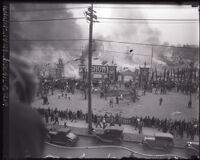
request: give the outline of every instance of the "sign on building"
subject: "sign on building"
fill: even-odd
[[[93,78],[100,78],[98,79],[102,78],[102,75],[101,74],[93,74]]]
[[[109,75],[109,79],[113,79],[113,81],[116,77],[116,70],[117,66],[111,66],[97,65],[92,65],[91,72],[94,73],[100,73],[104,74],[104,79],[105,77],[105,75]],[[79,72],[82,73],[85,68],[86,70],[86,66],[81,65],[80,67],[79,65]]]
[[[95,72],[100,73],[98,72],[105,73],[112,73],[116,72],[116,66],[111,66],[97,65],[92,65],[92,70],[91,68],[92,72]]]

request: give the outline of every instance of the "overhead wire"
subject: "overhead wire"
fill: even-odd
[[[94,10],[95,8],[98,9],[195,9],[192,7],[179,7],[181,6],[175,7],[168,7],[162,6],[164,7],[158,6],[160,7],[153,6],[155,7],[151,6],[140,7],[138,6],[129,6],[131,7],[125,6],[116,7],[110,6],[112,7],[106,6],[94,6]],[[13,12],[32,12],[47,11],[54,11],[65,10],[69,9],[71,10],[82,9],[86,9],[90,6],[89,5],[87,6],[83,6],[73,7],[69,7],[53,8],[49,8],[33,9],[29,9],[17,10],[13,9],[9,11]]]
[[[141,18],[132,18],[116,17],[109,18],[107,17],[98,17],[98,19],[111,20],[121,20],[125,21],[123,20],[128,21],[158,21],[169,22],[167,21],[176,22],[198,22],[198,19],[157,19]],[[72,20],[83,19],[87,19],[84,17],[70,17],[68,18],[62,18],[46,19],[37,19],[21,20],[10,20],[10,22],[30,22],[45,21],[57,21],[61,20],[59,21],[66,20]]]
[[[85,41],[89,39],[31,39],[33,40],[28,39],[24,40],[16,39],[12,39],[9,41],[22,42],[38,42],[36,41],[40,42],[44,41],[43,42],[47,41],[51,41],[53,42],[56,41],[54,42],[59,41]]]
[[[71,9],[69,10],[80,9],[85,9],[88,7],[65,7],[61,8],[46,8],[36,9],[32,10],[34,9],[30,9],[16,10],[9,10],[12,12],[33,12],[48,11],[57,11],[66,10]]]
[[[198,21],[198,19],[157,19],[143,18],[131,18],[117,17],[109,17],[111,18],[105,17],[98,17],[98,19],[102,19],[115,20],[127,20],[142,21],[146,20],[145,21],[147,20],[148,21]]]
[[[175,22],[177,21],[171,22],[167,21],[166,23],[165,21],[159,22],[154,22],[156,21],[152,22],[146,21],[147,22],[143,21],[122,21],[124,22],[120,21],[100,21],[94,24],[110,24],[114,23],[129,24],[150,24],[148,23],[155,24],[184,24],[182,23],[186,24],[190,24],[199,23],[195,21],[185,22],[187,21],[183,21]]]
[[[167,47],[171,48],[169,47],[176,48],[182,48],[193,49],[192,47],[180,46],[171,46],[167,45],[155,44],[144,43],[132,42],[118,41],[108,40],[98,39],[94,39],[94,41],[106,42],[111,43],[129,44],[140,45],[145,46],[149,46],[153,47],[151,46],[163,47]],[[82,38],[84,39],[32,39],[34,40],[26,39],[21,40],[19,39],[10,39],[10,41],[15,42],[26,42],[24,43],[33,42],[43,42],[41,41],[45,42],[47,41],[49,42],[64,41],[68,42],[66,41],[88,41],[88,39],[84,38],[86,39]]]
[[[102,50],[102,52],[106,52],[117,53],[121,53],[128,54],[125,52],[121,52],[108,50]],[[146,56],[150,56],[152,55],[140,54],[133,53],[132,55]]]
[[[24,20],[10,20],[11,23],[22,22],[35,22],[50,21],[59,21],[74,20],[81,19],[85,19],[85,17],[71,17],[69,18],[63,18],[49,19],[38,19]]]
[[[95,39],[95,41],[99,41],[113,43],[129,44],[134,44],[139,45],[150,46],[165,47],[181,48],[183,48],[194,49],[190,47],[181,46],[183,47],[179,46],[173,46],[165,45],[151,44],[143,43],[129,42],[117,41],[107,40],[99,39]]]

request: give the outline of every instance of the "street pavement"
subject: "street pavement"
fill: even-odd
[[[111,158],[113,157],[121,159],[123,157],[129,157],[133,155],[138,158],[157,159],[164,158],[164,159],[177,156],[182,159],[186,159],[188,157],[187,153],[185,149],[175,148],[174,148],[169,152],[165,150],[151,149],[152,148],[147,149],[142,146],[143,145],[139,143],[123,142],[119,145],[109,145],[100,143],[96,143],[95,139],[91,137],[87,136],[80,136],[79,140],[76,144],[76,146],[72,147],[58,145],[54,143],[45,143],[45,146],[44,155],[52,155],[60,157],[67,158],[71,157],[72,158],[76,158],[83,157],[82,155],[86,155],[84,157],[87,158]]]
[[[192,108],[188,108],[187,105],[190,96],[184,94],[173,92],[169,92],[165,95],[156,94],[147,92],[145,96],[142,96],[142,91],[140,91],[140,100],[136,101],[136,103],[130,102],[128,105],[127,100],[121,101],[117,104],[115,103],[115,99],[113,96],[114,103],[114,107],[109,107],[109,97],[106,101],[104,98],[100,98],[100,96],[97,92],[92,94],[92,110],[94,114],[103,115],[107,112],[113,114],[120,113],[122,117],[142,116],[143,117],[148,116],[152,117],[153,116],[162,119],[169,118],[174,119],[180,119],[191,120],[199,116],[199,100],[196,95],[192,95]],[[49,105],[42,105],[42,99],[38,99],[38,97],[36,97],[34,102],[33,102],[32,106],[36,108],[48,108],[48,107],[53,109],[57,108],[59,110],[66,110],[67,108],[73,111],[76,111],[82,109],[83,113],[87,113],[88,109],[88,101],[84,100],[84,96],[77,90],[76,90],[74,95],[68,92],[68,96],[70,96],[71,100],[66,99],[63,97],[60,99],[58,99],[58,95],[62,93],[56,91],[54,95],[49,95],[48,97],[49,101]],[[163,102],[161,106],[159,104],[159,98],[161,97],[163,98]]]
[[[152,117],[153,116],[162,119],[166,118],[191,120],[199,116],[199,101],[196,95],[192,95],[193,104],[192,102],[192,107],[190,110],[187,106],[189,96],[184,94],[173,92],[169,92],[165,95],[156,94],[147,92],[145,96],[141,96],[142,90],[138,93],[141,95],[139,100],[135,103],[130,103],[128,104],[126,100],[124,101],[120,101],[118,105],[114,103],[114,107],[109,107],[109,97],[106,101],[104,98],[101,99],[98,93],[92,93],[92,109],[94,114],[103,115],[107,112],[112,114],[121,113],[121,116],[126,118],[134,116],[148,116]],[[58,97],[61,93],[56,91],[54,95],[49,95],[48,97],[49,101],[49,105],[42,105],[42,99],[36,98],[32,105],[35,108],[45,108],[45,109],[49,108],[53,109],[57,108],[59,110],[66,110],[67,108],[73,111],[76,111],[82,109],[83,113],[87,113],[88,107],[88,101],[84,100],[84,96],[80,92],[76,90],[74,95],[68,93],[71,99],[65,99],[63,96],[60,100]],[[154,128],[143,127],[142,134],[138,134],[138,130],[135,130],[135,127],[128,125],[122,125],[124,128],[124,141],[131,141],[141,143],[143,136],[154,135],[155,132],[161,132]],[[87,129],[88,125],[85,121],[77,120],[77,122],[73,122],[67,121],[67,125],[76,133],[80,135],[88,135],[88,131]],[[175,146],[178,147],[184,147],[189,139],[188,140],[185,135],[184,138],[176,137],[174,138]],[[160,97],[163,97],[163,103],[160,107],[158,103]],[[199,136],[195,136],[195,141],[199,141]],[[64,122],[60,120],[60,124],[63,126]],[[180,114],[172,115],[176,112]],[[100,128],[96,130],[101,130]],[[95,125],[93,124],[94,129]]]
[[[143,126],[142,133],[143,134],[139,134],[139,129],[135,130],[135,127],[130,125],[122,125],[123,129],[124,127],[123,133],[124,131],[124,141],[139,143],[141,143],[144,136],[152,136],[156,133],[159,132],[161,132],[154,128],[144,127]],[[67,125],[75,134],[85,136],[89,136],[88,131],[88,124],[83,120],[78,120],[75,122],[71,122],[70,120],[66,121],[61,121],[59,118],[59,125],[60,127],[64,127],[64,122],[67,122]],[[174,142],[175,146],[174,147],[180,148],[184,148],[186,144],[186,142],[190,140],[191,139],[186,138],[186,136],[183,137],[185,138],[175,137],[174,138]],[[101,132],[103,133],[103,129],[99,128],[96,128],[94,123],[93,122],[93,127],[96,131]],[[194,139],[195,141],[199,141],[199,136],[195,135]],[[51,123],[47,124],[47,127],[49,127],[53,125],[54,124]]]

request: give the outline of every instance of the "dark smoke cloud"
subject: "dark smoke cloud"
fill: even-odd
[[[10,39],[18,40],[23,39],[73,39],[82,37],[80,26],[75,23],[75,21],[52,21],[50,22],[32,22],[10,23]],[[34,10],[41,9],[62,8],[66,6],[63,4],[45,4],[37,3],[39,4],[33,3],[34,4],[29,3],[23,4],[25,3],[19,3],[15,4],[11,4],[11,8],[10,17],[11,20],[20,20],[43,19],[47,19],[66,18],[73,17],[73,14],[67,10],[63,10],[57,11],[55,10],[49,11],[23,12],[13,12],[19,10]],[[80,50],[80,43],[74,42],[47,42],[49,41],[41,42],[14,42],[10,41],[10,47],[12,52],[18,54],[31,54],[31,50],[38,48],[42,49],[45,53],[45,48],[51,48],[55,51],[59,50],[64,51],[77,48],[77,46]],[[46,56],[50,56],[49,54]],[[77,53],[72,53],[75,54]]]
[[[93,50],[92,55],[94,57],[99,57],[101,52],[102,52],[103,48],[103,42],[99,41],[96,41],[94,38],[92,45],[92,52]],[[83,56],[84,58],[88,58],[89,45],[87,44],[83,51]]]
[[[161,34],[159,30],[151,27],[148,23],[145,23],[141,24],[140,22],[128,23],[132,21],[111,21],[113,22],[112,24],[110,19],[110,23],[106,23],[107,30],[103,29],[102,30],[104,36],[97,34],[99,33],[94,33],[94,37],[98,39],[104,39],[118,41],[134,42],[145,43],[156,44],[160,44],[160,38]],[[129,51],[127,50],[133,49],[135,54],[151,54],[151,48],[147,46],[143,46],[131,44],[125,44],[109,43],[105,42],[107,43],[103,43],[105,50],[111,50],[124,53],[124,56],[112,53],[107,54],[103,57],[110,61],[113,58],[108,58],[114,56],[116,61],[118,65],[122,65],[121,60],[125,65],[125,63],[133,66],[133,64],[136,66],[143,64],[145,61],[149,61],[150,64],[150,59],[149,57],[139,56],[130,56],[130,54],[125,54]],[[144,14],[143,14],[141,10],[137,10],[137,12],[129,10],[129,11],[124,10],[122,11],[116,10],[112,10],[112,15],[108,17],[117,17],[138,18],[146,18]],[[108,22],[108,21],[100,19],[100,22]]]
[[[11,53],[25,56],[30,58],[30,57],[38,63],[56,62],[59,57],[63,58],[65,62],[72,60],[76,56],[81,56],[81,47],[85,47],[83,49],[84,58],[87,59],[88,55],[88,41],[72,42],[31,42],[33,43],[25,42],[12,42],[11,40],[10,45]],[[83,25],[79,25],[74,21],[68,21],[35,22],[31,23],[27,22],[21,23],[10,23],[10,39],[65,39],[88,38],[82,36],[88,34],[88,29],[83,30]],[[131,23],[109,23],[105,32],[95,32],[95,24],[94,29],[93,39],[101,39],[119,41],[137,42],[155,44],[161,44],[160,39],[161,33],[156,29],[151,27],[149,23],[143,24]],[[93,57],[99,57],[100,61],[112,61],[114,56],[115,61],[119,66],[125,64],[132,66],[144,63],[146,57],[136,56],[133,58],[128,54],[102,53],[103,48],[106,50],[120,51],[126,53],[127,49],[133,49],[135,54],[151,54],[151,48],[137,45],[130,45],[93,41]],[[47,19],[64,18],[73,17],[73,14],[68,10],[59,10],[31,12],[12,12],[15,10],[29,10],[57,8],[62,8],[66,6],[63,4],[57,4],[25,3],[13,3],[11,5],[10,20]],[[170,64],[170,60],[165,57],[167,54],[176,53],[184,58],[188,58],[188,50],[183,51],[164,47],[154,47],[154,58],[167,63]],[[115,10],[111,17],[145,18],[146,18],[140,10],[136,12],[128,11],[124,10],[121,12]],[[77,64],[68,63],[65,67],[67,71],[67,75],[69,70],[76,70],[78,74]],[[196,56],[196,50],[191,52]],[[170,44],[164,43],[166,45]]]
[[[169,47],[154,47],[155,57],[163,62],[164,62],[169,66],[179,64],[177,65],[188,64],[188,62],[192,62],[196,63],[199,59],[198,52],[199,54],[198,48],[197,46],[187,45],[177,45],[179,46]],[[169,43],[165,43],[162,45],[169,45]],[[177,48],[179,47],[186,47],[184,48]]]
[[[31,60],[33,63],[38,65],[38,66],[49,63],[53,65],[58,62],[58,58],[62,58],[65,64],[64,69],[64,75],[70,77],[78,77],[78,65],[75,63],[71,63],[73,58],[81,55],[81,47],[85,45],[82,41],[59,41],[51,42],[47,41],[25,42],[16,42],[11,40],[21,40],[25,39],[30,40],[39,39],[43,40],[56,39],[79,39],[83,38],[81,29],[80,25],[76,24],[76,21],[69,21],[55,21],[45,22],[47,21],[39,22],[32,22],[10,23],[10,46],[11,54],[16,54],[24,57]],[[63,8],[67,6],[64,4],[59,4],[25,3],[14,3],[10,5],[10,20],[29,20],[36,19],[34,20],[43,19],[51,19],[66,18],[73,17],[73,14],[68,10],[57,10],[45,11],[23,12],[15,12],[13,11],[27,10],[48,9]]]

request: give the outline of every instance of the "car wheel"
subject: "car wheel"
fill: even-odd
[[[194,156],[198,156],[198,154],[195,150],[191,149],[188,149],[187,151],[188,155],[190,158]]]

